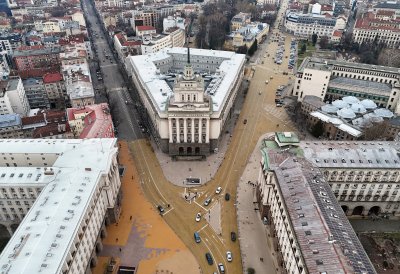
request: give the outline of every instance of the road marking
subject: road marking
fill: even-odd
[[[207,244],[206,241],[208,242],[208,240],[206,237],[204,242],[203,240],[203,242],[208,250],[211,254],[213,258],[213,259],[215,262],[215,264],[217,272],[219,271],[218,268],[216,259],[213,253]]]
[[[208,226],[209,224],[208,223],[206,224],[201,228],[197,231],[199,232],[201,231]]]
[[[193,202],[196,204],[200,207],[205,211],[206,211],[208,210],[197,202],[195,201]]]
[[[223,253],[222,254],[219,248],[218,249],[218,245],[219,244],[215,245],[214,246],[219,254],[222,258],[225,266],[227,266],[227,263],[225,259],[226,259]],[[226,248],[224,244],[224,243],[221,242],[221,245],[222,243],[224,249]],[[206,231],[204,232],[209,238],[209,235],[207,235]],[[219,242],[214,239],[217,243]],[[212,236],[214,236],[213,234]]]
[[[167,214],[174,209],[173,206],[172,208],[165,212],[163,215],[166,215]]]
[[[105,68],[113,66],[117,66],[117,64],[110,64],[108,65],[101,65],[101,68]]]

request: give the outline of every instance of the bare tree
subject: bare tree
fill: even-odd
[[[384,122],[377,123],[373,123],[372,126],[369,127],[364,130],[364,135],[363,139],[366,140],[371,140],[384,139],[384,132],[385,134],[387,127],[388,129],[388,121],[382,121]]]
[[[383,49],[380,53],[378,59],[378,64],[380,65],[394,67],[400,67],[400,50],[398,49]]]

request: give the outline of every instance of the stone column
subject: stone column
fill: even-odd
[[[180,129],[179,118],[175,118],[176,122],[177,137],[177,143],[180,143]]]
[[[184,118],[184,143],[187,143],[187,118]]]
[[[196,119],[192,118],[191,121],[191,129],[192,143],[196,142],[195,141],[195,125],[194,120]]]
[[[168,119],[169,127],[169,142],[172,143],[173,141],[173,133],[172,122],[171,118]]]
[[[209,134],[210,126],[209,128],[210,119],[207,118],[206,121],[206,143],[209,143]]]
[[[199,143],[202,143],[202,118],[199,118]]]

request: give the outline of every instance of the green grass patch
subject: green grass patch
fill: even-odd
[[[297,55],[298,61],[297,63],[298,67],[299,67],[304,59],[307,57],[313,56],[312,55],[314,51],[315,53],[315,46],[313,46],[311,42],[308,42],[304,40],[298,42],[298,57]],[[307,46],[306,47],[306,50],[303,54],[302,51],[303,45]]]

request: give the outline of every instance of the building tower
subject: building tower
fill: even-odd
[[[210,149],[209,134],[210,128],[211,98],[204,93],[204,82],[202,77],[194,72],[190,59],[190,50],[188,47],[187,52],[187,62],[184,68],[183,75],[177,76],[173,87],[174,94],[169,100],[168,112],[169,128],[169,150],[174,152],[179,155],[186,156],[203,156],[209,154]]]

